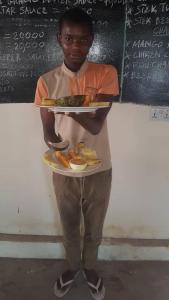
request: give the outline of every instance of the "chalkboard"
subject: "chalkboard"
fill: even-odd
[[[132,102],[141,104],[162,105],[169,105],[169,1],[147,0],[134,0],[133,3],[128,3],[126,10],[125,50],[124,55],[123,82],[122,97],[122,101],[127,102]]]
[[[40,75],[52,69],[62,63],[62,53],[56,40],[56,33],[58,29],[58,21],[61,15],[66,9],[74,7],[80,7],[93,17],[95,30],[95,39],[88,58],[97,62],[114,64],[118,68],[119,77],[121,77],[123,57],[124,36],[125,14],[125,1],[118,0],[76,0],[72,1],[66,0],[0,0],[0,103],[33,102],[35,90],[37,80]]]

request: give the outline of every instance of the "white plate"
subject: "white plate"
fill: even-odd
[[[70,176],[73,175],[77,175],[78,178],[78,174],[86,173],[91,172],[96,169],[98,169],[101,165],[101,163],[100,163],[96,165],[91,166],[87,166],[86,169],[85,169],[81,171],[76,171],[70,168],[65,168],[58,160],[55,155],[55,151],[51,150],[49,150],[44,153],[44,154],[48,154],[53,161],[54,162],[56,163],[56,167],[53,166],[49,164],[45,161],[44,162],[55,172],[62,175],[70,174]]]
[[[99,109],[106,108],[110,107],[108,106],[96,106],[80,107],[69,107],[53,106],[37,105],[37,107],[42,108],[46,108],[50,111],[52,111],[56,113],[59,112],[73,112],[77,113],[88,112],[94,112]]]
[[[95,112],[97,109],[106,108],[109,106],[97,106],[81,107],[61,107],[57,106],[55,107],[48,107],[48,110],[55,112],[55,113],[60,112],[73,112],[77,113],[88,112]]]

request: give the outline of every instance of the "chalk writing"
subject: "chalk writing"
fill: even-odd
[[[169,5],[167,1],[156,1],[158,0],[151,1],[135,0],[134,2],[127,5],[126,30],[126,39],[124,56],[123,87],[123,99],[125,102],[129,98],[130,101],[136,101],[139,103],[151,103],[155,105],[160,103],[169,104],[168,90],[169,82],[169,78],[168,74],[169,68],[169,44],[168,40],[169,32]],[[159,94],[158,90],[163,92]]]
[[[58,21],[60,16],[66,9],[74,7],[80,7],[93,17],[93,24],[96,32],[94,45],[98,44],[100,47],[93,47],[94,51],[90,52],[88,57],[94,61],[105,63],[110,63],[115,64],[121,71],[121,67],[123,48],[123,37],[125,13],[125,7],[126,1],[118,0],[111,1],[99,0],[0,0],[0,25],[3,29],[0,33],[0,87],[0,96],[1,102],[24,102],[22,101],[32,102],[34,96],[37,79],[42,74],[54,68],[62,63],[63,56],[57,41],[56,35],[58,30]],[[131,4],[133,1],[129,1]]]
[[[42,31],[43,32],[24,32],[20,31],[22,32],[13,32],[12,35],[13,40],[26,39],[34,39],[32,40],[40,38],[41,40],[44,36],[46,34]],[[10,37],[8,33],[8,38]]]
[[[162,36],[160,37],[165,36],[169,36],[169,26],[157,26],[159,27],[155,27],[153,30],[153,36],[160,36],[158,37]]]

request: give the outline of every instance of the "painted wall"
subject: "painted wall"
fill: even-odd
[[[111,197],[108,211],[105,222],[104,231],[104,236],[114,237],[151,238],[169,238],[169,220],[168,216],[169,206],[168,196],[169,192],[169,122],[150,121],[150,107],[140,106],[132,104],[114,104],[108,118],[108,123],[110,130],[110,139],[112,152],[113,174],[113,179]],[[31,104],[1,104],[0,117],[0,134],[1,138],[0,157],[0,232],[4,233],[57,235],[61,235],[61,228],[51,180],[51,171],[41,162],[41,155],[46,149],[42,136],[42,128],[38,109]]]

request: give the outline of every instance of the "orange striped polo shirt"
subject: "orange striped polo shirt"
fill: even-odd
[[[96,94],[110,94],[115,96],[119,94],[119,89],[117,72],[114,66],[110,65],[92,63],[86,60],[77,73],[72,72],[66,67],[64,63],[60,66],[49,72],[41,76],[38,81],[35,96],[35,104],[40,104],[43,97],[56,99],[60,97],[75,95],[86,95],[90,89],[95,91]],[[105,119],[102,129],[97,135],[93,135],[85,129],[77,122],[67,115],[56,115],[55,119],[56,119],[58,130],[63,138],[69,140],[70,144],[72,147],[76,144],[83,141],[86,146],[96,150],[98,158],[102,160],[101,167],[95,170],[82,173],[71,173],[71,176],[78,176],[78,177],[91,175],[111,168],[111,159],[107,126],[107,122]],[[65,175],[70,176],[70,172],[65,173]]]

